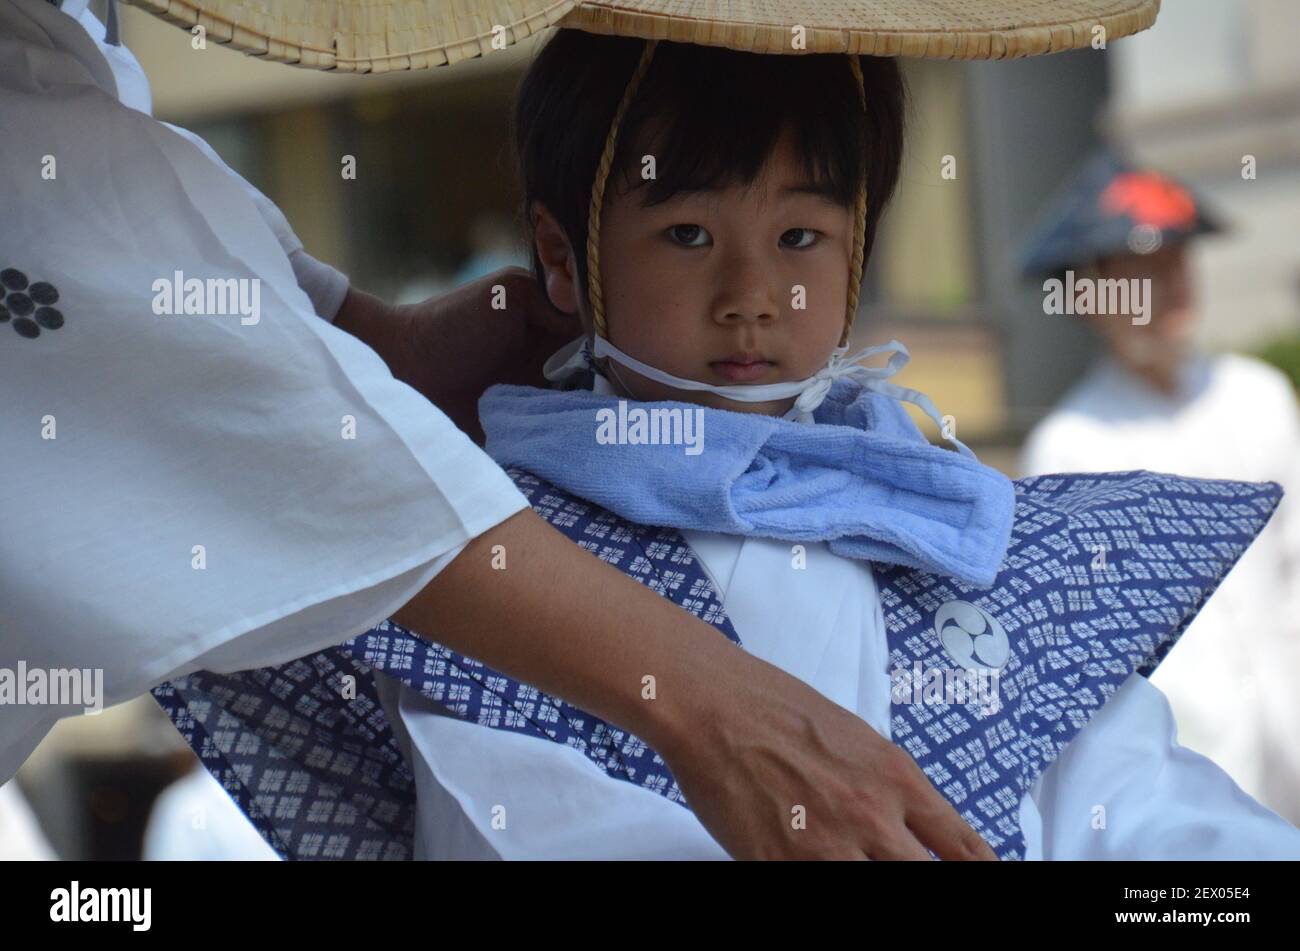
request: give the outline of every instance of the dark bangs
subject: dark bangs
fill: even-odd
[[[841,205],[852,209],[861,180],[866,176],[868,202],[866,251],[869,255],[877,223],[897,183],[903,143],[904,87],[894,59],[860,56],[868,107],[863,113],[847,54],[767,55],[661,41],[624,119],[606,195],[631,187],[645,206],[660,204],[682,191],[752,185],[787,129],[810,181],[828,187]],[[586,287],[586,238],[591,189],[612,118],[645,47],[642,40],[563,29],[546,44],[524,77],[516,103],[515,135],[526,215],[532,201],[540,201],[559,220],[576,254],[580,279]],[[642,156],[654,155],[656,178],[641,178]],[[533,265],[540,282],[543,272],[534,248]]]

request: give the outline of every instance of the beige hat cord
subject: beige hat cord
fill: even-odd
[[[619,129],[623,118],[648,69],[657,46],[657,41],[647,40],[636,70],[630,80],[613,118],[594,180],[589,211],[587,245],[588,298],[592,311],[593,324],[597,334],[608,339],[607,335],[599,265],[599,246],[601,214],[607,181],[612,167]]]
[[[616,150],[619,130],[623,119],[650,65],[658,42],[648,39],[636,70],[630,80],[613,118],[594,180],[589,211],[587,245],[588,298],[591,306],[593,327],[598,335],[608,340],[599,262],[600,221],[606,187]],[[864,172],[857,193],[855,207],[854,240],[845,324],[839,344],[847,344],[857,309],[865,259],[864,249],[867,206],[866,177]],[[866,110],[865,85],[858,56],[850,56],[850,64],[862,108]]]

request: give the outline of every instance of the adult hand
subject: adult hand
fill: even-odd
[[[477,416],[477,401],[487,387],[499,383],[544,385],[541,369],[546,357],[581,333],[577,317],[556,311],[529,271],[519,267],[507,267],[418,304],[393,307],[373,296],[351,287],[334,324],[365,341],[384,359],[393,375],[422,393],[477,442],[482,443],[483,435]],[[493,309],[494,300],[503,300],[503,309]]]
[[[729,695],[722,688],[738,664],[713,666],[714,687],[724,701],[693,722],[685,742],[668,742],[661,751],[695,814],[724,848],[735,858],[929,860],[927,847],[944,860],[996,860],[995,853],[942,797],[912,758],[853,714],[773,666],[746,655],[753,661],[737,693]],[[725,647],[738,656],[744,652],[726,643]]]

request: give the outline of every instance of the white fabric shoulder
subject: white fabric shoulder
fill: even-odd
[[[85,0],[65,0],[61,7],[62,16],[51,16],[50,10],[36,11],[41,23],[59,48],[72,51],[79,62],[94,75],[101,88],[127,106],[148,115],[152,115],[152,97],[148,79],[139,62],[126,46],[106,43],[106,28],[87,7]],[[318,316],[333,322],[346,294],[349,281],[344,274],[306,253],[301,242],[278,207],[226,164],[206,142],[190,131],[168,123],[162,123],[196,144],[212,160],[236,180],[255,202],[261,215],[276,235],[291,263],[300,285],[312,301]],[[93,42],[93,46],[82,41],[79,30]]]
[[[1246,411],[1259,414],[1279,425],[1293,429],[1297,423],[1297,392],[1289,377],[1275,366],[1252,356],[1228,352],[1215,357],[1215,367],[1222,379],[1220,385],[1230,388],[1233,398]]]
[[[305,251],[301,241],[278,206],[227,164],[206,141],[187,129],[165,122],[161,124],[192,142],[212,161],[235,181],[253,201],[258,212],[274,234],[288,257],[298,284],[312,302],[316,314],[333,323],[349,288],[349,278],[337,269],[314,258]]]
[[[1089,460],[1087,453],[1089,447],[1095,447],[1098,430],[1097,424],[1085,415],[1068,408],[1061,408],[1052,411],[1031,430],[1022,447],[1019,462],[1019,475],[1025,477],[1055,473],[1088,471],[1099,469],[1098,460]]]
[[[74,19],[96,43],[98,50],[110,67],[115,81],[117,98],[125,105],[148,115],[152,115],[152,95],[147,76],[136,58],[125,45],[106,43],[106,28],[87,7],[85,0],[64,0],[61,9],[64,14]]]

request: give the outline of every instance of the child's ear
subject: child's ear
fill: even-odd
[[[555,307],[565,314],[579,314],[581,295],[578,285],[576,260],[564,230],[545,206],[539,201],[534,200],[529,211],[533,226],[536,250],[543,269],[546,293]]]

